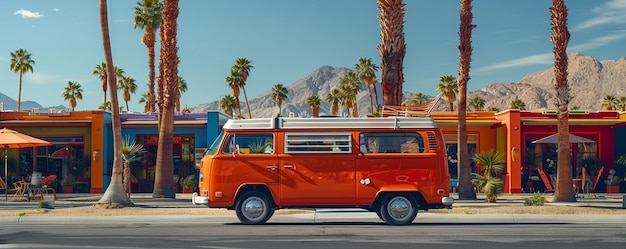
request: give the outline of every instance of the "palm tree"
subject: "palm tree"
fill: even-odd
[[[479,175],[478,179],[472,180],[472,183],[478,187],[480,191],[484,192],[486,194],[485,198],[485,202],[496,202],[497,196],[498,194],[502,193],[502,188],[503,182],[499,175],[504,171],[506,162],[504,153],[491,150],[490,151],[478,153],[474,155],[473,160],[480,168],[484,175]]]
[[[319,96],[320,95],[312,95],[306,98],[306,104],[311,106],[311,116],[314,117],[319,117],[320,108],[321,100]]]
[[[602,107],[603,108],[607,110],[616,110],[617,108],[617,98],[613,95],[608,95],[604,97]]]
[[[488,111],[494,112],[498,112],[501,110],[499,108],[495,107],[490,107],[489,106]]]
[[[178,91],[175,108],[176,112],[180,112],[180,100],[182,93],[184,93],[188,90],[188,86],[186,82],[183,78],[179,76],[178,78],[177,93]]]
[[[555,59],[554,63],[556,100],[557,100],[557,123],[558,139],[557,184],[554,197],[555,202],[575,202],[576,200],[571,173],[571,156],[569,138],[569,116],[568,107],[570,99],[567,68],[568,64],[567,48],[570,36],[567,23],[567,8],[563,0],[553,0],[550,10],[552,23],[551,40],[553,44]]]
[[[147,105],[149,106],[149,111],[154,112],[156,111],[155,107],[156,103],[155,86],[155,54],[156,32],[161,24],[163,19],[163,5],[160,0],[142,0],[141,2],[137,2],[137,5],[134,10],[135,15],[133,20],[134,24],[134,29],[139,28],[144,30],[144,33],[142,37],[142,43],[148,48],[149,66],[149,77],[148,90],[149,96]]]
[[[288,98],[288,89],[281,84],[280,83],[275,85],[274,86],[271,91],[271,96],[273,100],[275,100],[279,109],[279,115],[283,116],[282,115],[282,104],[283,100]]]
[[[475,96],[474,98],[470,100],[469,105],[469,107],[473,109],[475,111],[483,111],[485,106],[485,100],[478,96]]]
[[[472,7],[472,0],[461,0],[460,21],[459,35],[460,41],[458,46],[460,58],[459,57],[458,100],[458,164],[457,164],[459,175],[459,199],[476,199],[476,193],[473,189],[471,181],[471,170],[468,152],[467,139],[467,128],[466,124],[467,114],[467,87],[470,77],[470,68],[472,52],[473,48],[471,43],[472,31],[475,26],[472,22],[473,18]]]
[[[325,101],[327,102],[331,105],[330,110],[331,115],[336,116],[338,112],[339,105],[340,99],[340,90],[336,88],[335,88],[330,91],[330,93],[326,96]]]
[[[77,104],[77,99],[81,99],[82,101],[82,93],[83,91],[80,84],[75,81],[68,81],[68,85],[66,86],[62,95],[63,95],[64,100],[69,100],[69,104],[72,108],[72,112],[74,111]]]
[[[155,178],[155,183],[153,193],[153,198],[175,198],[175,192],[173,178],[173,140],[175,105],[177,98],[177,89],[179,81],[178,74],[178,64],[179,60],[177,42],[177,20],[179,12],[179,0],[164,0],[163,19],[161,30],[161,36],[160,67],[163,72],[160,76],[159,84],[162,91],[159,92],[160,112],[158,147],[157,152]]]
[[[112,109],[112,103],[109,101],[107,101],[106,104],[103,104],[98,107],[98,109],[103,110],[111,111]]]
[[[229,116],[233,117],[233,108],[236,108],[236,99],[231,95],[225,95],[220,101],[220,108],[224,110],[226,114],[230,115]]]
[[[382,71],[381,81],[383,97],[383,105],[401,105],[403,93],[402,88],[404,82],[403,71],[403,62],[406,52],[406,48],[404,30],[404,19],[405,5],[402,0],[377,0],[379,15],[379,19],[381,30],[381,43],[378,47],[379,54],[381,59],[381,73]]]
[[[104,52],[107,70],[108,80],[108,85],[110,89],[112,104],[112,115],[113,149],[114,149],[111,181],[106,190],[96,205],[110,208],[115,207],[122,207],[132,205],[131,200],[124,191],[122,173],[122,147],[121,124],[119,113],[119,107],[117,93],[117,88],[113,62],[108,25],[107,0],[100,0],[100,20]]]
[[[238,71],[240,76],[241,76],[240,86],[244,93],[244,97],[247,110],[248,108],[249,118],[252,118],[249,103],[246,92],[245,87],[251,69],[254,68],[251,64],[251,62],[246,58],[238,58],[236,61],[235,65],[233,67]]]
[[[454,103],[456,100],[456,93],[458,90],[458,85],[455,77],[451,75],[444,75],[440,77],[439,82],[437,86],[437,90],[441,92],[442,96],[449,104],[449,109],[451,112],[454,111]]]
[[[425,103],[430,100],[429,97],[420,92],[419,91],[409,103],[409,105],[420,105]]]
[[[29,72],[33,73],[33,66],[35,63],[35,61],[31,59],[31,54],[26,50],[21,48],[10,53],[10,71],[19,74],[19,83],[18,94],[17,111],[20,112],[21,110],[21,101],[22,81],[23,75]]]
[[[149,102],[150,94],[149,92],[145,92],[141,94],[141,97],[138,101],[139,104],[144,104],[143,114],[144,113],[146,113],[150,111],[150,105],[149,107],[150,100]]]
[[[510,107],[511,109],[526,110],[526,104],[520,99],[516,96],[515,100],[512,101]]]
[[[130,77],[123,76],[118,82],[118,88],[122,90],[123,92],[123,99],[125,102],[127,111],[129,111],[129,107],[128,103],[131,99],[131,94],[135,93],[137,89],[137,85],[135,83],[135,79]]]
[[[358,62],[355,66],[355,70],[358,76],[358,80],[364,82],[368,92],[370,103],[370,113],[378,112],[379,108],[378,98],[376,84],[378,83],[375,74],[379,67],[373,63],[371,58],[367,58],[361,57]],[[372,91],[374,92],[374,97],[376,100],[376,110],[374,110]]]
[[[125,190],[130,198],[130,193],[131,187],[130,189],[131,165],[132,162],[141,160],[142,156],[145,151],[142,144],[138,144],[133,140],[131,143],[130,137],[126,136],[122,142],[122,148],[123,170],[123,183]]]
[[[234,96],[236,100],[236,104],[238,112],[237,117],[242,118],[241,108],[239,98],[240,90],[241,76],[240,71],[236,70],[233,68],[231,68],[231,75],[227,77],[225,79]]]
[[[105,62],[100,63],[102,64],[97,65],[92,73],[92,75],[96,75],[97,76],[101,79],[102,83],[102,89],[104,94],[104,98],[103,105],[101,106],[106,106],[107,100],[107,88],[108,72],[107,67]],[[122,78],[125,70],[114,67],[114,75],[118,78]]]

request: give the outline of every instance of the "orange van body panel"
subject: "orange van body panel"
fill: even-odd
[[[448,197],[450,188],[447,160],[443,138],[439,129],[426,129],[322,129],[321,133],[326,131],[351,135],[352,152],[340,153],[285,153],[285,133],[321,132],[319,129],[297,130],[282,129],[262,130],[225,130],[224,140],[215,154],[205,156],[201,161],[200,171],[204,179],[199,182],[199,195],[208,197],[208,207],[234,208],[239,191],[246,186],[254,186],[266,189],[277,208],[302,207],[371,207],[382,192],[406,192],[420,194],[427,205],[437,205],[442,203],[442,197]],[[360,153],[359,135],[363,132],[410,132],[419,133],[424,139],[423,150],[419,153]],[[273,150],[271,154],[239,154],[235,155],[222,153],[228,134],[252,134],[261,132],[274,134]]]

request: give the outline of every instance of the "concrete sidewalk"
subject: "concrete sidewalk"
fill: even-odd
[[[626,194],[609,194],[599,193],[594,196],[581,196],[577,198],[577,202],[557,203],[551,202],[554,196],[553,194],[543,194],[547,201],[544,205],[555,205],[612,208],[624,208],[625,203]],[[135,205],[154,208],[164,207],[191,208],[197,207],[200,208],[205,207],[193,205],[191,201],[191,194],[176,194],[176,199],[164,198],[152,198],[152,193],[135,193],[131,195],[131,200]],[[477,194],[477,200],[458,200],[458,193],[452,193],[451,197],[455,198],[455,202],[454,207],[471,206],[483,206],[524,205],[524,200],[535,194],[503,194],[499,196],[497,203],[484,203],[484,194]],[[55,208],[61,208],[85,206],[90,206],[97,202],[102,196],[102,194],[81,194],[77,193],[71,194],[65,194],[59,193],[55,202]],[[39,200],[28,201],[11,201],[12,196],[9,196],[7,201],[2,197],[0,197],[0,210],[13,210],[37,208]]]

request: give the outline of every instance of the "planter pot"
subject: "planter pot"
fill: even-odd
[[[606,187],[607,191],[605,192],[610,193],[619,193],[620,191],[619,185],[607,185]]]
[[[193,193],[193,188],[189,187],[183,187],[183,193]]]
[[[62,185],[62,192],[65,193],[73,193],[74,188],[75,187],[71,185],[69,186],[64,185],[63,187]]]

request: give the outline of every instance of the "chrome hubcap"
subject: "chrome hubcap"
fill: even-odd
[[[411,205],[410,201],[404,197],[398,196],[389,201],[387,210],[389,214],[393,219],[397,220],[401,220],[407,218],[408,214],[410,213]]]
[[[256,197],[251,197],[247,199],[246,199],[245,203],[244,203],[242,212],[248,219],[253,220],[260,218],[264,213],[266,211],[266,207],[264,203],[260,198]]]

